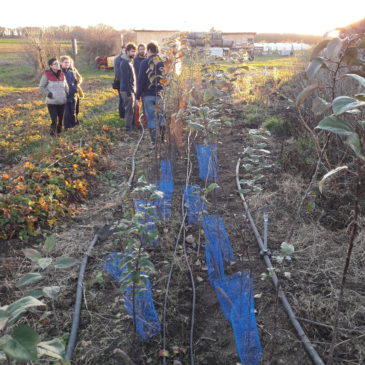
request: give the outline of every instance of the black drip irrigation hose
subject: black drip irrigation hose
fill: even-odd
[[[83,281],[87,263],[92,250],[98,240],[102,240],[106,238],[110,233],[109,228],[106,224],[103,227],[99,228],[97,232],[90,243],[84,256],[82,262],[80,266],[78,278],[76,294],[76,299],[72,319],[72,326],[68,343],[66,354],[66,360],[70,361],[72,356],[73,351],[76,343],[80,319],[81,306],[83,290]]]
[[[166,329],[167,325],[166,320],[167,307],[167,303],[170,287],[172,275],[175,264],[175,259],[177,252],[178,245],[182,236],[183,236],[183,247],[185,260],[188,268],[191,281],[192,285],[192,293],[193,295],[192,300],[191,323],[190,334],[189,338],[190,354],[190,365],[195,365],[194,356],[194,345],[193,341],[194,335],[195,317],[196,295],[196,291],[192,269],[189,263],[187,254],[186,250],[185,233],[186,221],[187,213],[184,207],[184,198],[182,194],[181,208],[182,218],[180,225],[179,232],[177,238],[175,242],[175,246],[168,276],[165,289],[165,293],[163,309],[162,332],[162,344],[163,350],[166,350]],[[190,155],[190,145],[191,129],[188,136],[188,146],[187,167],[185,185],[187,186],[189,183],[192,170]],[[167,365],[167,361],[165,355],[162,359],[162,364]]]
[[[109,236],[110,232],[109,228],[106,224],[103,227],[99,228],[89,245],[81,263],[79,271],[76,294],[76,298],[74,308],[72,319],[72,323],[70,335],[68,343],[65,357],[67,361],[71,360],[73,352],[76,342],[80,319],[81,308],[83,289],[83,284],[84,276],[89,256],[91,255],[91,252],[98,240],[103,240]],[[144,135],[144,130],[143,123],[140,123],[142,130],[141,135],[137,143],[132,155],[132,167],[130,176],[128,180],[128,185],[131,189],[135,173],[135,156],[137,152]]]
[[[299,338],[302,342],[306,350],[312,361],[316,365],[324,365],[324,363],[314,348],[309,339],[306,335],[298,320],[285,295],[281,287],[277,276],[273,269],[271,261],[268,255],[263,255],[263,258],[267,267],[270,271],[272,279],[274,286],[277,291],[277,294],[290,320],[296,331]],[[236,184],[245,209],[246,215],[250,223],[255,235],[256,239],[261,251],[265,253],[265,247],[251,214],[244,196],[240,191],[241,187],[239,179],[239,168],[241,159],[238,160],[236,167]]]

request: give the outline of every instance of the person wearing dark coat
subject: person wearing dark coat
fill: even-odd
[[[146,53],[145,45],[143,44],[139,44],[137,50],[137,55],[134,59],[134,63],[133,61],[135,72],[136,78],[138,84],[138,77],[140,66],[142,62],[142,61],[146,59]],[[143,124],[146,125],[147,123],[147,118],[145,110],[143,105],[144,104],[139,101],[136,100],[135,111],[135,125],[140,126],[141,111],[143,110]]]
[[[163,88],[160,82],[162,76],[163,64],[158,55],[158,45],[152,42],[147,45],[147,58],[143,60],[140,66],[138,78],[138,84],[136,96],[136,100],[142,99],[147,116],[147,120],[152,144],[153,147],[156,142],[156,126],[157,122],[162,131],[163,117],[163,113],[160,94]]]
[[[50,135],[53,136],[59,135],[62,131],[62,126],[63,120],[66,101],[67,101],[68,87],[65,77],[61,70],[59,61],[55,58],[50,58],[48,62],[49,69],[46,70],[42,76],[39,85],[40,90],[46,98],[46,102],[51,119]]]
[[[61,56],[60,58],[62,71],[64,74],[68,85],[69,91],[67,98],[67,102],[65,107],[64,122],[64,128],[67,129],[72,128],[79,124],[76,117],[76,103],[78,95],[77,96],[78,88],[78,84],[75,71],[71,67],[71,58],[68,56]]]
[[[114,65],[115,81],[120,81],[118,77],[119,77],[119,72],[121,60],[122,55],[125,53],[125,47],[123,46],[119,55],[115,57],[114,61]],[[120,93],[120,90],[118,89],[119,98],[118,105],[119,117],[121,118],[125,118],[125,109],[123,104],[123,100]]]
[[[138,50],[137,55],[134,59],[134,65],[135,73],[137,81],[138,83],[138,77],[140,66],[140,65],[144,59],[146,59],[145,49],[145,45],[143,44],[139,44],[138,46]]]
[[[133,61],[136,51],[136,47],[133,43],[129,43],[126,47],[126,54],[121,56],[121,61],[119,69],[118,78],[120,81],[120,92],[123,102],[125,109],[125,118],[126,130],[130,131],[134,129],[134,113],[135,103],[136,83],[136,79],[133,65]]]

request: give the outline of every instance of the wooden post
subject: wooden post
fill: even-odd
[[[77,43],[77,39],[75,38],[73,38],[72,41],[72,45],[73,59],[75,63],[76,61],[76,56],[78,53]]]

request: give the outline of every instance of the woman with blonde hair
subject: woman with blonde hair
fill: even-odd
[[[81,87],[81,85],[83,81],[83,79],[81,75],[74,65],[74,61],[71,57],[71,69],[75,72],[76,76],[78,89],[77,90],[77,97],[75,109],[76,119],[76,123],[79,124],[79,121],[78,117],[80,110],[80,99],[84,98],[84,93]]]
[[[69,91],[67,98],[67,101],[65,106],[64,121],[64,128],[67,129],[75,127],[78,123],[76,116],[76,106],[78,87],[78,82],[76,77],[76,73],[71,67],[72,62],[71,57],[67,56],[61,56],[60,59],[61,65],[61,69],[64,75],[68,85]]]

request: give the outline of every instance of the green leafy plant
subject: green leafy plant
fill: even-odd
[[[336,95],[337,87],[340,80],[354,79],[361,88],[365,87],[365,79],[358,69],[358,65],[364,65],[365,63],[361,57],[361,52],[365,47],[365,34],[354,34],[345,38],[335,38],[323,41],[314,48],[311,58],[311,62],[308,66],[306,71],[308,79],[311,80],[318,74],[319,70],[324,69],[328,70],[328,78],[320,83],[314,83],[306,87],[297,97],[297,105],[298,109],[309,95],[321,89],[327,89],[331,91],[330,100],[320,103],[324,107],[320,111],[327,114],[328,109],[331,109],[331,114],[324,117],[315,128],[326,135],[324,146],[320,148],[319,159],[314,177],[318,171],[318,167],[325,150],[330,146],[331,136],[335,135],[347,146],[352,150],[354,158],[347,165],[337,166],[325,174],[319,183],[319,189],[323,194],[323,188],[326,181],[339,173],[347,172],[355,177],[354,188],[354,212],[350,226],[351,232],[344,264],[335,314],[333,324],[332,342],[330,347],[328,365],[333,363],[338,330],[339,314],[343,308],[345,283],[347,278],[354,243],[359,231],[360,198],[364,181],[363,173],[365,158],[365,123],[361,118],[362,114],[361,110],[365,105],[365,93],[358,93],[352,96],[344,95]],[[313,137],[319,147],[319,139],[311,131]],[[309,130],[308,123],[306,126]]]
[[[240,180],[240,184],[244,188],[239,191],[248,196],[261,192],[263,189],[261,181],[264,177],[263,172],[267,169],[272,167],[273,165],[266,160],[271,153],[267,148],[268,146],[267,141],[267,137],[271,132],[261,130],[251,129],[250,134],[252,141],[253,147],[246,147],[243,152],[244,157],[242,159],[243,163],[242,166],[245,172],[243,175],[244,178]]]
[[[141,241],[142,238],[144,246],[153,245],[158,237],[158,232],[156,228],[151,229],[151,225],[155,226],[155,222],[148,222],[145,217],[156,217],[156,209],[154,205],[149,202],[143,206],[145,212],[136,212],[130,220],[124,219],[116,224],[117,234],[124,237],[123,244],[124,251],[123,258],[120,263],[120,267],[124,269],[120,278],[122,290],[132,287],[132,299],[134,323],[136,327],[136,320],[135,299],[139,292],[145,289],[146,279],[152,274],[156,272],[153,264],[150,260],[149,254],[144,248]],[[143,185],[134,189],[134,193],[142,192],[148,194],[151,201],[162,197],[163,193],[157,190],[155,185],[147,183],[143,176],[137,180]]]
[[[274,135],[279,136],[287,136],[289,133],[288,128],[289,130],[289,126],[287,122],[280,118],[276,117],[270,117],[265,120],[262,125],[263,128],[269,131]]]

